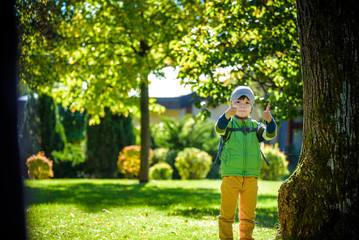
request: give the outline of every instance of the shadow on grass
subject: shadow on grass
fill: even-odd
[[[178,204],[191,206],[198,206],[212,204],[218,204],[220,200],[220,194],[214,190],[197,188],[195,189],[173,188],[159,188],[155,186],[146,186],[146,184],[131,184],[127,185],[108,183],[101,184],[83,183],[78,183],[74,184],[58,184],[44,188],[40,187],[25,187],[25,193],[27,197],[26,205],[46,203],[54,203],[75,204],[81,206],[89,211],[100,211],[104,208],[121,207],[149,206],[161,209]]]
[[[265,208],[257,209],[256,212],[256,217],[255,221],[257,226],[272,228],[278,226],[279,226],[278,216],[277,212],[277,208],[271,207],[273,208]]]
[[[168,215],[173,216],[178,215],[182,216],[189,217],[197,219],[200,219],[205,216],[210,216],[214,217],[219,216],[220,212],[219,207],[220,204],[218,204],[218,207],[191,207],[191,206],[187,208],[178,208],[173,211]]]
[[[136,183],[132,184],[108,183],[99,184],[91,183],[80,183],[62,184],[56,184],[44,187],[25,187],[26,205],[37,204],[50,204],[54,203],[59,204],[74,204],[88,212],[98,212],[103,209],[120,208],[128,208],[142,206],[148,206],[163,211],[167,211],[169,216],[182,216],[199,219],[205,216],[217,217],[220,213],[220,193],[216,189],[194,188],[190,189],[186,188],[160,188],[156,186]],[[256,221],[259,226],[272,228],[278,221],[277,212],[277,208],[256,208]],[[277,197],[270,195],[258,195],[258,202],[263,201],[276,201]],[[238,215],[236,219],[238,222]]]

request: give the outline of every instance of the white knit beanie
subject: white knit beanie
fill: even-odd
[[[245,96],[249,99],[252,105],[252,109],[253,109],[255,101],[255,97],[253,92],[250,87],[244,86],[240,86],[236,88],[235,88],[232,93],[230,99],[235,103],[238,99],[239,98],[244,95]]]

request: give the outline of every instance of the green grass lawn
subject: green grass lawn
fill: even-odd
[[[137,180],[52,179],[53,180],[25,180],[26,208],[27,226],[29,234],[29,239],[164,239],[218,239],[218,219],[220,204],[220,180],[199,180],[183,181],[179,180],[163,181],[154,181],[147,184],[138,184]],[[259,181],[259,193],[256,214],[256,227],[254,231],[254,239],[274,239],[277,229],[278,220],[277,213],[277,195],[281,182]],[[239,238],[237,217],[234,227],[235,239]]]

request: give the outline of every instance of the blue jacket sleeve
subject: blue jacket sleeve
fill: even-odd
[[[267,133],[271,134],[275,132],[276,130],[276,123],[272,117],[272,121],[269,123],[266,122],[266,129]]]
[[[259,133],[260,135],[258,137],[259,142],[272,140],[273,139],[276,137],[276,123],[272,117],[272,121],[268,123],[269,122],[265,122],[265,125],[261,123],[259,126]]]
[[[224,112],[219,118],[216,123],[215,125],[215,129],[218,134],[222,135],[224,134],[229,122],[231,121],[226,118]]]

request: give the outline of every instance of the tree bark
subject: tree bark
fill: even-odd
[[[140,183],[145,183],[149,181],[149,151],[150,141],[149,118],[149,94],[148,87],[147,74],[143,80],[142,78],[141,85],[140,101],[141,121],[141,163],[140,168],[139,179]],[[142,77],[144,78],[144,76],[140,76]]]
[[[298,166],[292,176],[283,183],[279,191],[278,202],[278,216],[281,227],[277,233],[284,239],[359,239],[359,219],[357,215],[359,211],[359,129],[356,123],[359,118],[359,25],[356,20],[359,9],[359,2],[354,0],[347,1],[337,0],[326,1],[314,0],[297,0],[298,27],[301,50],[303,85],[304,113],[304,124],[302,150]]]

